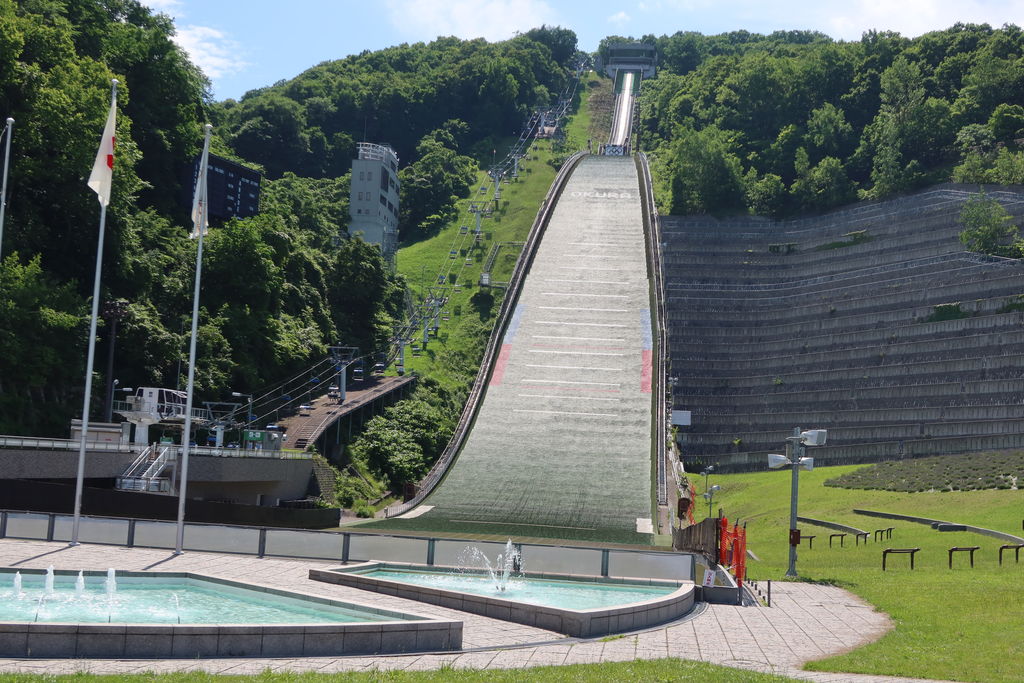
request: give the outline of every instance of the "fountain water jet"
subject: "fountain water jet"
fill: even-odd
[[[116,591],[115,568],[108,568],[106,577],[105,584],[106,591],[108,595],[113,595]]]
[[[53,594],[54,590],[54,566],[50,565],[46,571],[44,588],[44,592],[47,596]]]
[[[477,569],[481,565],[488,573],[495,588],[503,593],[508,586],[508,581],[514,572],[522,572],[521,553],[509,538],[504,553],[498,554],[493,565],[484,553],[477,546],[468,546],[461,555],[460,563],[463,567],[472,562]]]
[[[15,597],[19,597],[22,592],[22,579],[20,571],[16,572],[13,581],[13,592]]]
[[[76,597],[80,597],[83,595],[85,587],[83,572],[84,571],[80,570],[77,576],[75,586],[75,591]]]

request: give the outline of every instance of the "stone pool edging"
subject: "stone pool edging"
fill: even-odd
[[[156,572],[122,571],[117,576],[128,578],[139,577],[177,579],[185,578],[270,594],[325,606],[360,610],[386,617],[394,617],[393,621],[339,623],[335,624],[136,624],[0,622],[0,658],[143,658],[148,659],[226,657],[299,657],[396,654],[462,650],[463,622],[380,608],[353,602],[329,599],[306,593],[189,572]],[[24,568],[0,568],[1,574],[13,574],[15,569],[26,575],[43,575],[45,570]],[[71,570],[55,570],[57,576],[75,576],[79,572]],[[82,572],[87,576],[105,576],[105,572],[93,570]]]
[[[518,601],[365,576],[358,573],[371,569],[396,569],[435,572],[455,567],[387,562],[368,562],[326,570],[309,569],[309,579],[357,588],[434,605],[558,632],[572,637],[591,638],[656,626],[682,617],[693,608],[696,592],[693,582],[642,578],[590,576],[526,572],[521,574],[527,578],[550,579],[591,583],[676,586],[676,590],[670,594],[623,606],[576,610],[523,603]]]

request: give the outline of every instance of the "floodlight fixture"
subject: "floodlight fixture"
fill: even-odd
[[[797,517],[799,470],[804,469],[809,471],[813,470],[814,458],[804,456],[806,446],[823,446],[827,439],[827,430],[821,429],[802,430],[795,427],[792,436],[786,438],[786,455],[774,454],[768,454],[768,465],[770,469],[778,469],[792,465],[791,500],[789,546],[789,566],[785,576],[790,577],[797,577],[796,562],[797,556],[796,547],[799,542],[800,534],[797,525]]]
[[[821,429],[814,429],[801,432],[799,436],[802,444],[809,446],[821,446],[825,445],[827,437],[827,430]]]

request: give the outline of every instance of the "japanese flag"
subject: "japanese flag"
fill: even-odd
[[[108,206],[110,201],[116,141],[116,94],[112,101],[100,144],[89,179],[87,183],[90,188],[95,191],[102,206]]]

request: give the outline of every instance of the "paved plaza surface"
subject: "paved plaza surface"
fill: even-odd
[[[332,672],[436,669],[448,665],[456,668],[495,669],[677,657],[778,674],[825,683],[922,680],[799,671],[801,663],[852,649],[880,638],[891,626],[889,618],[850,593],[834,587],[797,583],[778,583],[773,586],[773,607],[743,607],[698,603],[692,613],[679,621],[612,640],[568,638],[553,632],[308,579],[309,568],[339,566],[332,562],[195,552],[175,556],[168,550],[89,545],[70,548],[65,543],[0,539],[0,567],[102,570],[112,566],[125,571],[187,571],[426,615],[464,621],[463,652],[372,657],[334,657],[287,659],[247,658],[184,660],[86,660],[0,659],[0,673],[36,673],[49,675],[82,672],[101,674],[190,671],[238,675],[266,672]]]

